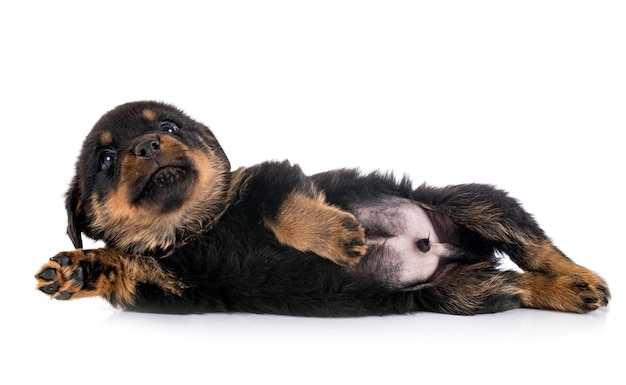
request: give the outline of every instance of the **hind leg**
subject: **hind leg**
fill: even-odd
[[[608,287],[604,280],[590,270],[575,263],[563,254],[548,238],[536,240],[519,251],[514,259],[517,264],[526,271],[520,278],[521,295],[523,306],[527,307],[545,309],[584,313],[608,305],[610,294]]]
[[[502,191],[486,185],[469,184],[439,188],[421,186],[414,192],[416,200],[424,203],[435,216],[440,216],[452,222],[455,226],[467,229],[493,245],[496,249],[506,253],[524,272],[516,280],[522,307],[526,307],[574,312],[588,312],[607,305],[610,299],[609,287],[596,273],[575,263],[563,254],[550,240],[529,213],[524,210],[518,202]]]
[[[576,276],[568,275],[549,275],[533,272],[521,273],[514,271],[499,271],[489,260],[468,265],[460,265],[453,268],[436,281],[403,293],[393,293],[384,299],[388,310],[401,313],[422,310],[449,314],[468,315],[499,312],[522,307],[526,307],[584,313],[595,309],[602,304],[597,295],[584,280]]]

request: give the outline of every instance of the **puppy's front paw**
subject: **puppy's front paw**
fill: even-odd
[[[353,266],[359,263],[366,251],[367,247],[365,243],[364,228],[359,224],[354,216],[348,213],[345,213],[336,223],[331,226],[329,240],[328,249],[326,257],[336,263],[343,266]]]
[[[286,199],[276,217],[266,221],[266,226],[273,231],[279,242],[301,251],[314,253],[321,257],[328,259],[341,266],[353,266],[359,263],[366,250],[364,229],[357,221],[354,215],[339,208],[327,204],[322,197],[312,197],[298,193],[294,193]]]
[[[109,269],[105,269],[92,258],[88,253],[81,249],[72,251],[59,253],[50,259],[48,263],[44,264],[35,276],[37,281],[36,288],[55,299],[62,300],[99,295],[104,287],[109,286],[115,278],[113,270]]]
[[[43,265],[39,272],[35,276],[37,283],[37,289],[50,296],[55,299],[64,300],[70,299],[76,292],[80,291],[84,284],[84,270],[80,263],[85,257],[81,249],[73,252],[62,252],[51,258],[49,262]]]

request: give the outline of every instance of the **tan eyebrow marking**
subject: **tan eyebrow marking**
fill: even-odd
[[[148,109],[144,109],[142,112],[142,116],[146,119],[150,121],[155,121],[157,118],[157,114],[155,111]]]
[[[99,140],[100,145],[104,147],[112,145],[113,139],[112,135],[110,131],[105,131],[107,132],[104,132],[100,135]]]

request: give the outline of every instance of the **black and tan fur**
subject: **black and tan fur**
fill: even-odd
[[[171,105],[155,102],[134,102],[119,106],[102,117],[87,136],[76,165],[76,173],[67,195],[68,233],[77,250],[58,253],[36,273],[37,288],[53,298],[64,300],[99,296],[124,309],[173,313],[246,312],[318,316],[351,316],[429,311],[457,314],[489,313],[524,307],[584,313],[609,304],[609,289],[600,277],[566,257],[515,199],[490,185],[470,184],[438,188],[422,185],[414,189],[409,181],[381,173],[363,174],[356,170],[344,169],[308,176],[290,162],[269,162],[232,171],[225,153],[210,130]],[[505,252],[524,272],[500,270],[496,254]],[[105,249],[82,250],[81,233],[106,243]]]

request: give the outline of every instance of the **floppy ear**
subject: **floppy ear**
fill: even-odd
[[[66,209],[68,218],[67,233],[75,248],[82,248],[81,225],[83,213],[82,210],[82,201],[80,197],[80,192],[76,178],[74,178],[66,194]]]

